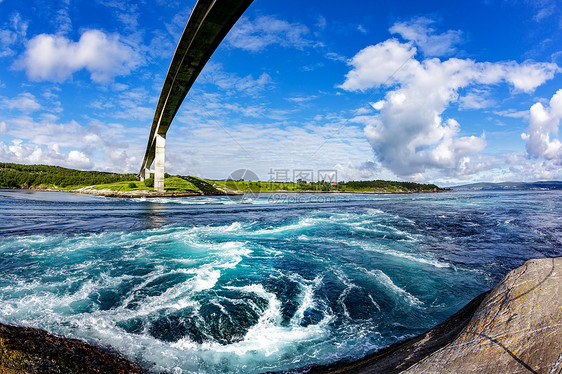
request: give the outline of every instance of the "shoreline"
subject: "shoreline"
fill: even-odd
[[[173,191],[161,193],[162,192],[153,192],[144,190],[134,191],[123,191],[101,190],[79,190],[59,191],[53,190],[56,192],[67,192],[72,193],[99,196],[117,198],[142,198],[183,197],[203,196],[202,193],[183,191],[185,192],[179,192]]]
[[[163,193],[159,192],[143,190],[129,191],[115,191],[107,189],[98,190],[90,189],[64,190],[57,190],[49,188],[1,188],[7,190],[28,191],[51,192],[80,194],[116,198],[170,198],[185,197],[208,196],[235,196],[244,195],[241,193],[224,192],[223,194],[205,194],[200,192],[180,191],[168,191]]]
[[[522,265],[512,270],[492,289],[477,296],[457,312],[443,322],[417,336],[394,344],[354,361],[341,361],[325,365],[312,365],[294,370],[313,374],[326,373],[374,373],[399,374],[447,373],[494,374],[530,372],[535,373],[560,373],[559,369],[562,364],[562,354],[559,349],[562,339],[562,316],[559,312],[562,305],[562,284],[561,279],[562,257],[529,259]],[[269,372],[268,374],[279,374],[283,372]]]
[[[8,190],[33,191],[56,192],[64,192],[78,194],[100,196],[114,198],[172,198],[185,197],[208,196],[243,196],[245,193],[237,191],[224,191],[220,194],[206,194],[201,192],[179,191],[170,191],[160,192],[143,190],[129,191],[115,191],[107,189],[96,190],[86,187],[74,190],[57,190],[49,188],[5,188]],[[432,194],[448,192],[455,192],[454,190],[432,191],[340,191],[300,191],[276,190],[274,191],[248,191],[247,193],[258,194],[350,194],[377,195],[394,195],[417,194]]]
[[[162,192],[140,191],[122,191],[100,190],[88,190],[86,191],[74,190],[57,192],[67,192],[79,194],[84,194],[118,198],[172,198],[185,197],[208,196],[243,196],[245,192],[238,192],[230,191],[223,194],[208,194],[193,192],[179,192],[172,191],[161,193]],[[435,192],[431,191],[297,191],[277,190],[275,191],[261,191],[257,192],[253,191],[249,191],[248,193],[255,194],[296,194],[300,193],[305,194],[343,194],[347,193],[352,194],[375,195],[394,195],[417,194],[449,192],[454,192],[452,191],[439,191]]]

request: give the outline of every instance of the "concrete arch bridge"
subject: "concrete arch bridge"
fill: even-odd
[[[213,53],[236,22],[254,0],[198,0],[191,14],[178,44],[168,71],[157,106],[141,168],[138,176],[143,181],[150,176],[150,168],[154,162],[154,190],[164,192],[164,169],[166,134],[181,104],[201,71]]]

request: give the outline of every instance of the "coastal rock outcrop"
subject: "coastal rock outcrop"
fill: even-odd
[[[426,373],[512,373],[531,373],[558,374],[562,372],[562,257],[527,261],[524,265],[510,272],[490,293],[476,311],[470,322],[462,332],[454,341],[408,368],[405,372],[409,374]]]
[[[78,340],[60,337],[39,329],[27,327],[20,327],[0,324],[0,374],[25,374],[30,373],[53,374],[95,373],[106,374],[122,374],[129,373],[134,374],[143,372],[139,366],[125,359],[101,349]]]
[[[530,260],[520,267],[512,271],[493,289],[480,295],[444,322],[414,338],[395,344],[355,362],[347,363],[342,362],[331,365],[307,368],[307,373],[376,373],[437,374],[460,373],[473,374],[514,374],[519,373],[562,374],[562,257]]]

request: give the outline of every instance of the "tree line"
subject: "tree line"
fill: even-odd
[[[76,186],[82,186],[112,183],[123,181],[137,180],[135,174],[120,174],[107,172],[91,171],[83,171],[55,166],[41,165],[25,165],[10,163],[0,163],[0,188],[24,188],[44,186],[47,187],[55,186],[59,187]]]
[[[57,166],[39,165],[26,165],[10,163],[0,163],[0,188],[24,188],[44,186],[49,187],[55,186],[63,188],[69,186],[84,186],[137,180],[136,174],[122,174],[107,172],[74,170]],[[343,190],[388,189],[398,188],[409,191],[426,191],[443,190],[434,184],[423,184],[412,182],[404,182],[380,180],[339,182],[336,186],[324,181],[310,182],[299,180],[296,184],[297,190],[316,190],[320,191]],[[191,177],[183,177],[203,190],[208,189],[210,185],[203,186],[201,180]],[[257,182],[258,191],[261,182]]]
[[[386,189],[394,187],[398,187],[405,190],[412,191],[426,191],[441,190],[437,185],[433,184],[423,184],[412,182],[387,181],[383,180],[373,180],[371,181],[352,181],[339,183],[340,186],[345,186],[349,188],[354,190],[369,189]]]

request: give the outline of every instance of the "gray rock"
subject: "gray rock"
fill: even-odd
[[[558,374],[562,372],[562,258],[529,260],[524,265],[510,272],[488,295],[477,310],[468,325],[455,340],[407,369],[403,373],[475,373],[500,374],[531,373]]]
[[[460,374],[464,373],[479,374],[508,374],[525,373],[562,374],[562,256],[561,258],[530,260],[511,272],[493,289],[480,295],[444,322],[416,337],[393,345],[353,362],[340,362],[330,365],[309,367],[298,370],[310,373],[375,373],[394,374],[399,373],[416,374],[421,373]]]

